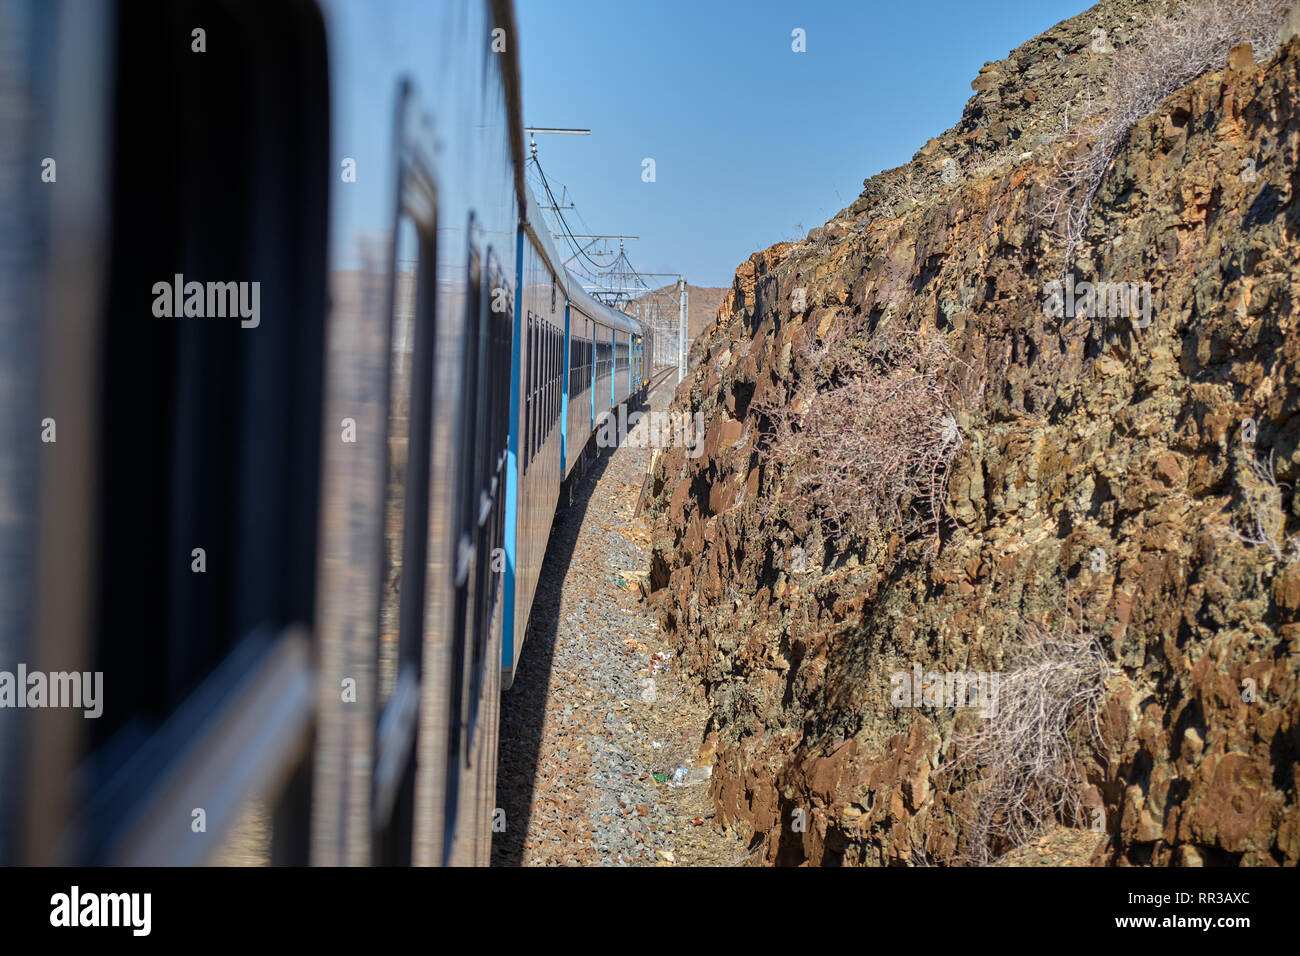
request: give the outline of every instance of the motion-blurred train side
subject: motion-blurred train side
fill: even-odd
[[[102,715],[67,707],[0,705],[0,862],[121,864],[209,862],[250,804],[266,806],[271,863],[486,864],[492,839],[500,692],[513,680],[562,483],[580,472],[602,412],[643,396],[655,354],[648,328],[590,297],[564,269],[526,182],[517,34],[509,0],[243,3],[232,0],[20,0],[0,4],[0,675],[102,673]]]

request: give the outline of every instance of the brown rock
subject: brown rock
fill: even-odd
[[[1255,61],[1252,45],[1247,42],[1233,47],[1229,53],[1227,68],[1236,73],[1244,73],[1254,69]]]

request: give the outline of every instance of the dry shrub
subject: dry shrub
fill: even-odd
[[[1235,524],[1221,533],[1251,546],[1267,548],[1276,562],[1287,564],[1300,561],[1300,533],[1285,536],[1286,511],[1283,506],[1283,485],[1279,484],[1275,474],[1273,452],[1265,459],[1250,458],[1250,477],[1243,487],[1247,516],[1243,530],[1238,530]]]
[[[1081,753],[1089,743],[1101,743],[1099,716],[1105,682],[1114,670],[1099,645],[1075,620],[1067,616],[1059,629],[1053,631],[1034,624],[1022,626],[1023,641],[1012,651],[997,688],[996,707],[976,731],[958,741],[963,751],[959,761],[983,768],[985,774],[974,802],[970,854],[974,863],[985,864],[995,846],[1008,849],[1025,844],[1058,823],[1086,826],[1079,797],[1084,783]]]
[[[939,335],[881,330],[865,344],[848,343],[842,327],[835,327],[821,342],[805,340],[804,358],[812,379],[790,405],[766,405],[759,408],[772,426],[763,439],[763,454],[771,465],[788,476],[783,501],[805,501],[825,538],[863,533],[872,527],[894,526],[907,535],[927,531],[937,535],[944,507],[949,469],[963,441],[956,423],[957,390],[951,372],[957,364]]]
[[[1100,118],[1074,130],[1069,137],[1073,145],[1056,181],[1050,185],[1040,218],[1050,223],[1065,246],[1067,262],[1083,241],[1086,223],[1096,191],[1133,125],[1154,112],[1165,99],[1201,75],[1224,67],[1231,48],[1242,43],[1251,43],[1256,59],[1264,59],[1276,52],[1278,29],[1293,0],[1200,0],[1169,15],[1152,18],[1136,41],[1117,51],[1106,82]]]

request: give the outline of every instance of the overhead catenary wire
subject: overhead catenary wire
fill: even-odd
[[[539,161],[538,157],[534,154],[531,158],[531,162],[537,171],[541,181],[544,191],[562,229],[562,233],[574,249],[576,254],[587,260],[597,270],[605,269],[603,265],[594,261],[578,243],[563,214],[563,210],[560,203],[556,199]]]
[[[655,332],[655,341],[666,343],[677,337],[679,375],[684,374],[687,318],[685,280],[680,274],[641,273],[628,257],[623,237],[599,235],[588,225],[570,191],[565,187],[562,195],[569,205],[557,198],[538,158],[534,139],[528,169],[536,172],[536,182],[547,201],[546,209],[554,215],[555,223],[551,231],[556,240],[563,238],[573,253],[561,266],[570,269],[592,295],[607,305],[635,315]],[[600,251],[589,252],[594,242],[619,238],[618,253]],[[576,234],[565,215],[566,209],[571,210],[586,232]],[[673,277],[675,284],[655,288],[649,280],[651,276],[659,280]],[[656,366],[664,364],[658,360],[668,356],[668,349],[656,349]],[[612,261],[596,261],[612,256]],[[586,246],[581,243],[580,238],[588,241]]]
[[[656,293],[655,289],[631,262],[622,243],[612,262],[607,264],[595,261],[576,237],[577,233],[571,228],[564,214],[564,205],[557,200],[535,150],[529,161],[537,173],[542,189],[548,200],[549,208],[555,215],[559,233],[575,253],[570,260],[585,260],[587,266],[581,270],[586,273],[588,267],[592,272],[585,275],[595,284],[602,279],[616,277],[621,280],[615,287],[618,291],[611,293],[614,303],[629,301],[633,298]],[[571,206],[585,228],[590,229],[570,195]]]

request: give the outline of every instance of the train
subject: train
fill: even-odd
[[[652,329],[591,296],[565,268],[527,181],[518,33],[510,0],[280,0],[14,0],[0,5],[0,693],[0,863],[199,866],[217,858],[235,826],[259,809],[270,865],[480,865],[488,863],[494,822],[500,700],[518,668],[553,516],[593,454],[598,421],[613,408],[642,401],[656,360]]]

